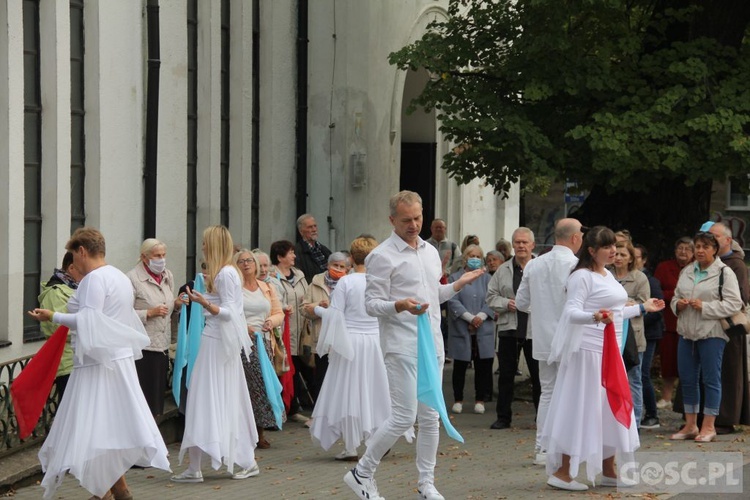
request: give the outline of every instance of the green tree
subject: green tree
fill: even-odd
[[[553,181],[574,180],[591,192],[577,215],[584,223],[630,228],[637,240],[646,243],[654,253],[670,253],[675,237],[692,233],[708,216],[712,179],[750,172],[750,143],[746,129],[750,120],[750,74],[746,38],[750,14],[750,2],[734,0],[506,0],[484,1],[452,0],[449,20],[435,23],[422,39],[390,55],[391,62],[402,69],[426,68],[432,76],[421,95],[409,106],[436,109],[445,137],[459,145],[444,158],[444,168],[460,183],[483,177],[500,193],[505,193],[512,183],[520,180],[524,189],[543,190]]]

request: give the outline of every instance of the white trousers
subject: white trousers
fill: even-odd
[[[419,475],[419,483],[434,483],[434,471],[439,440],[439,415],[435,410],[417,401],[417,358],[391,353],[387,353],[384,358],[389,384],[392,412],[390,416],[378,429],[368,443],[367,450],[357,465],[357,472],[364,477],[372,477],[384,454],[395,444],[398,439],[413,426],[416,418],[419,425],[416,446],[416,464]],[[438,363],[442,377],[443,358],[439,356]]]
[[[536,435],[535,450],[538,452],[542,450],[541,441],[541,437],[548,414],[559,367],[559,363],[555,362],[549,363],[545,360],[538,360],[538,367],[541,390],[540,398],[537,412],[536,427],[537,425]]]

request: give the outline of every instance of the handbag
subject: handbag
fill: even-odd
[[[281,327],[273,328],[271,335],[271,340],[273,347],[273,364],[277,375],[280,376],[290,370],[286,349],[281,336]]]
[[[298,340],[298,355],[301,361],[307,366],[311,368],[315,368],[315,357],[313,351],[313,346],[312,323],[309,319],[305,319],[302,328],[299,333]]]
[[[727,335],[745,335],[750,333],[750,318],[748,318],[747,311],[745,305],[743,304],[742,309],[736,313],[729,317],[720,319],[721,326]],[[723,300],[723,296],[724,270],[726,266],[722,268],[719,279],[719,296],[720,300]]]
[[[622,353],[623,361],[627,372],[628,370],[640,364],[640,360],[634,331],[631,322],[627,321],[628,326],[624,346]]]

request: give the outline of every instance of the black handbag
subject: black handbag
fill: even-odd
[[[640,360],[634,330],[632,326],[632,322],[628,321],[628,329],[624,349],[622,355],[626,370],[628,370],[640,364]]]
[[[742,309],[730,317],[721,319],[720,321],[723,329],[727,335],[745,335],[750,333],[750,319],[746,316],[745,306],[743,305]],[[725,266],[721,270],[719,278],[719,289],[718,287],[720,301],[723,301],[723,295],[724,273]]]

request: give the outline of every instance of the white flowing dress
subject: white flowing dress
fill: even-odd
[[[133,360],[142,356],[141,351],[150,341],[133,307],[133,291],[131,281],[118,269],[107,265],[93,270],[84,277],[68,305],[69,313],[55,313],[52,321],[70,327],[74,356],[74,368],[50,431],[39,453],[39,458],[45,474],[41,484],[45,489],[44,498],[53,498],[67,471],[75,476],[83,487],[96,496],[103,497],[113,484],[134,465],[151,466],[170,471],[166,447],[141,390]]]
[[[316,313],[320,312],[323,318],[317,349],[318,354],[329,354],[329,366],[312,417],[311,436],[314,442],[327,451],[338,439],[343,439],[347,451],[354,451],[363,440],[367,440],[390,415],[391,407],[388,381],[379,340],[379,327],[377,318],[369,316],[365,309],[366,276],[363,272],[341,277],[332,293],[329,309],[316,308]]]
[[[243,309],[243,295],[240,275],[233,266],[224,266],[214,280],[214,293],[206,293],[205,298],[211,303],[219,306],[220,311],[216,316],[204,311],[206,322],[202,334],[200,347],[191,376],[187,400],[185,429],[179,457],[180,463],[189,447],[198,447],[211,458],[212,468],[216,470],[225,464],[229,473],[233,473],[235,463],[245,470],[255,464],[254,450],[258,441],[258,435],[240,356],[241,347],[250,353],[252,348],[247,331]]]
[[[574,478],[578,476],[580,463],[586,463],[587,478],[593,483],[602,470],[602,460],[617,455],[626,457],[634,452],[640,445],[634,414],[631,411],[631,424],[628,429],[615,420],[602,384],[601,372],[604,324],[595,324],[591,315],[603,308],[612,310],[618,345],[622,342],[623,319],[639,315],[639,305],[625,307],[627,293],[608,270],[605,276],[584,268],[571,274],[567,282],[567,299],[564,310],[553,339],[550,361],[560,361],[560,366],[547,418],[542,434],[542,447],[547,450],[546,472],[551,475],[562,465],[562,454],[570,455],[570,475]]]

